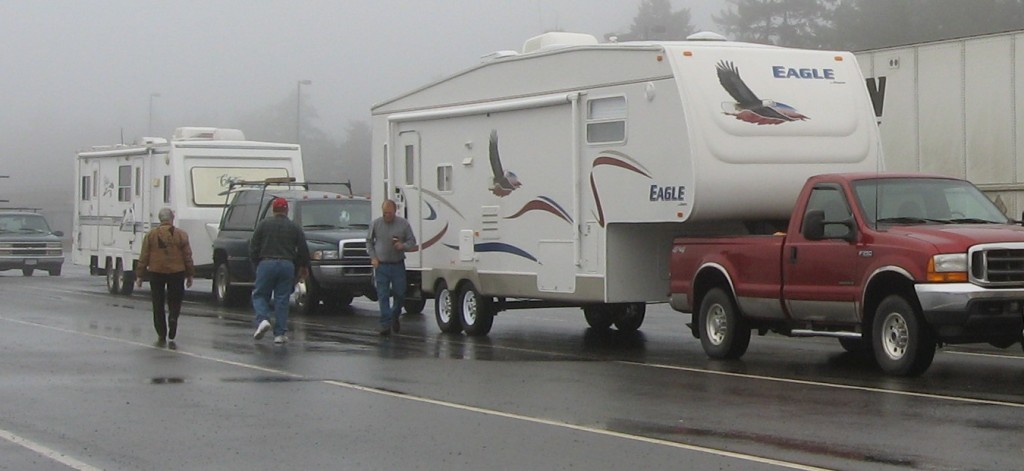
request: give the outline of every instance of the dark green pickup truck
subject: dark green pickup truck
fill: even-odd
[[[372,280],[372,269],[366,247],[365,239],[371,219],[371,207],[368,198],[323,191],[312,191],[299,188],[242,188],[233,192],[233,196],[223,215],[217,236],[212,246],[215,269],[213,288],[217,303],[226,306],[244,303],[254,283],[255,271],[248,254],[249,243],[258,221],[271,216],[270,203],[277,196],[289,201],[289,217],[304,229],[311,258],[310,278],[297,286],[295,300],[301,312],[312,312],[322,304],[336,308],[349,305],[355,296],[364,295],[375,300],[376,293]]]

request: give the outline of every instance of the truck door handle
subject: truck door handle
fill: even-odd
[[[791,251],[790,255],[789,260],[791,264],[795,264],[797,260],[797,247],[791,247]]]

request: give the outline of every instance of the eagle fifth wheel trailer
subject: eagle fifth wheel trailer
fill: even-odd
[[[211,278],[214,270],[212,245],[226,199],[223,193],[232,181],[259,180],[275,177],[303,178],[302,160],[299,146],[294,144],[247,141],[240,130],[183,126],[176,130],[172,139],[144,138],[135,144],[94,147],[77,154],[75,209],[73,231],[73,263],[88,266],[92,275],[106,275],[108,291],[113,294],[129,294],[133,291],[134,271],[144,235],[149,229],[158,225],[157,213],[163,207],[170,207],[176,214],[175,224],[189,233],[197,277]]]
[[[863,76],[852,53],[800,50],[726,41],[721,36],[702,32],[684,41],[598,44],[594,37],[573,33],[550,33],[528,40],[522,53],[505,51],[487,56],[481,64],[372,107],[373,122],[372,195],[378,216],[382,199],[394,199],[422,245],[407,257],[411,295],[434,299],[437,322],[442,331],[484,335],[490,331],[495,313],[509,309],[562,306],[581,307],[590,327],[635,330],[642,325],[647,303],[666,303],[670,291],[668,262],[673,238],[682,235],[742,234],[784,226],[804,179],[825,172],[878,171],[882,163],[877,128]]]

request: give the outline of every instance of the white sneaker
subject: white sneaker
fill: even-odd
[[[288,340],[286,336],[284,335],[279,335],[274,337],[274,343],[277,344],[283,344],[287,342]]]
[[[253,336],[254,340],[259,340],[263,338],[266,333],[271,329],[271,324],[266,320],[262,320],[258,326],[256,331]]]

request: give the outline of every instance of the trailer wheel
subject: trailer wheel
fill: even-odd
[[[642,325],[645,319],[646,303],[628,303],[615,306],[616,313],[614,323],[617,329],[624,332],[636,332]]]
[[[583,313],[588,324],[591,328],[599,330],[606,330],[612,325],[615,319],[613,315],[612,310],[607,304],[599,304],[595,305],[583,306]]]
[[[702,346],[708,356],[714,359],[735,359],[741,357],[747,350],[751,335],[751,331],[746,322],[741,316],[731,296],[719,287],[708,292],[701,304],[699,319],[700,338]]]
[[[216,266],[213,284],[213,288],[216,304],[223,307],[232,307],[238,304],[241,297],[240,289],[231,285],[231,281],[230,272],[227,263],[222,263]]]
[[[319,306],[321,298],[318,286],[314,280],[307,278],[308,279],[298,281],[295,291],[295,304],[301,314],[306,315],[314,314]]]
[[[492,299],[481,295],[470,282],[466,282],[462,289],[461,288],[459,307],[463,329],[468,336],[480,336],[487,335],[492,328],[494,312]]]
[[[22,270],[23,276],[29,277],[33,275],[34,269],[35,268],[23,268]]]
[[[422,313],[427,301],[421,297],[420,299],[408,299],[404,301],[403,306],[407,314],[417,315]]]
[[[922,322],[913,306],[904,297],[897,295],[890,295],[881,302],[876,310],[873,325],[872,345],[877,363],[885,373],[901,376],[916,376],[922,374],[932,363],[936,348],[936,343],[926,325]]]
[[[107,288],[110,294],[118,294],[120,291],[120,277],[116,275],[113,259],[107,257],[105,267],[105,276]]]
[[[435,297],[435,318],[438,326],[441,331],[447,333],[459,333],[462,329],[457,310],[456,304],[453,299],[452,291],[448,289],[447,285],[442,282],[435,291],[437,293]]]
[[[134,291],[134,272],[130,270],[126,270],[121,259],[119,259],[117,263],[117,276],[119,280],[120,290],[120,294],[125,295],[131,295]]]

